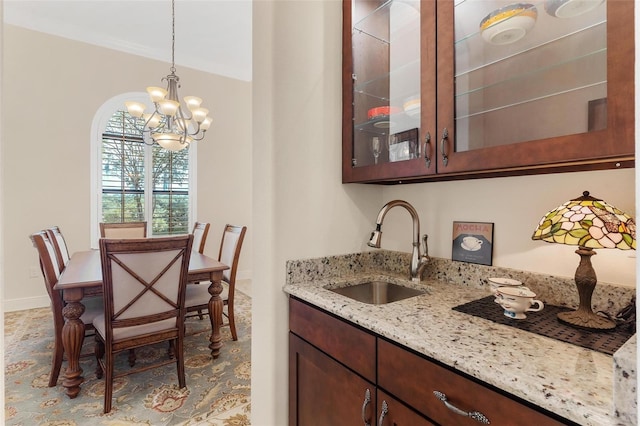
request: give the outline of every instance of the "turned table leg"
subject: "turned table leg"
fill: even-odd
[[[66,389],[66,394],[72,399],[76,397],[80,390],[80,385],[84,380],[82,375],[83,371],[79,364],[81,350],[84,338],[85,330],[85,324],[79,319],[86,309],[81,302],[83,293],[82,289],[69,289],[64,291],[64,299],[67,304],[63,309],[63,314],[65,321],[62,331],[62,341],[64,349],[68,359],[68,366],[64,374],[63,385]]]
[[[220,349],[222,346],[222,340],[220,330],[222,324],[223,306],[223,302],[219,295],[223,289],[220,276],[212,277],[210,286],[209,286],[208,290],[211,296],[208,307],[209,308],[210,318],[212,329],[212,333],[210,337],[210,342],[209,347],[211,350],[211,354],[214,359],[219,357]]]

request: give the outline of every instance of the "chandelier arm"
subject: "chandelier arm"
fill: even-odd
[[[205,131],[200,132],[202,133],[197,133],[191,136],[191,139],[195,141],[199,141],[203,139],[205,135]]]
[[[149,116],[147,120],[146,120],[143,127],[148,129],[147,131],[149,132],[154,131],[158,131],[162,130],[165,126],[165,122],[162,119],[163,115],[158,111],[159,107],[157,103],[154,103],[154,110]],[[158,125],[154,127],[150,126],[149,124],[155,116],[161,117],[160,118],[159,122],[158,120]]]
[[[148,120],[145,122],[144,127],[141,128],[139,124],[138,125],[139,120],[134,118],[130,116],[125,115],[124,118],[134,129],[140,133],[142,142],[148,146],[153,146],[154,142],[151,137],[151,133],[155,128],[151,128],[147,126]],[[149,142],[149,138],[152,140]]]
[[[181,124],[177,125],[178,130],[181,130],[179,134],[180,134],[180,143],[184,145],[189,146],[189,139],[192,139],[189,130],[189,125],[188,120],[191,120],[186,118],[182,107],[179,107],[176,113],[177,121]]]

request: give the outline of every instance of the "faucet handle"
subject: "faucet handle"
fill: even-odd
[[[428,248],[428,235],[426,234],[424,234],[422,238],[423,244],[423,255],[422,257],[429,259]]]

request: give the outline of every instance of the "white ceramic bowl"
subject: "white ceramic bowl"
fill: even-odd
[[[484,40],[492,44],[501,45],[513,43],[519,40],[527,34],[533,27],[537,19],[537,10],[534,5],[527,3],[515,3],[496,10],[492,12],[483,19],[480,24],[480,29]]]
[[[411,117],[416,117],[420,115],[421,108],[420,97],[416,96],[412,97],[406,99],[403,105],[403,109],[406,114]]]
[[[551,16],[559,18],[573,18],[591,11],[598,7],[605,0],[546,0],[544,4],[545,11]]]
[[[508,278],[504,278],[497,277],[493,278],[488,278],[489,285],[491,294],[495,295],[498,288],[507,287],[523,288],[528,290],[523,284],[522,282],[514,279]]]

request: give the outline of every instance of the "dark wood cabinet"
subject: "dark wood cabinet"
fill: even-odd
[[[290,299],[289,372],[289,425],[372,425],[425,426],[434,424],[376,386],[376,336],[295,299]]]
[[[393,183],[635,167],[633,0],[607,0],[586,13],[571,15],[556,13],[544,7],[543,2],[515,3],[504,0],[491,0],[484,2],[369,0],[343,0],[343,182]],[[524,36],[512,42],[491,38],[483,24],[490,17],[494,25],[507,25],[494,19],[505,14],[504,7],[528,7],[507,17],[522,19],[526,15],[534,22]]]
[[[572,423],[509,396],[411,351],[295,298],[290,298],[289,377],[289,425],[329,424],[334,425],[409,425],[413,426],[432,425],[476,425],[483,424],[506,425],[567,425]]]
[[[316,424],[339,425],[354,425],[371,423],[375,415],[376,399],[375,386],[329,356],[303,340],[291,332],[289,341],[290,359],[290,398],[289,425],[312,425]]]

